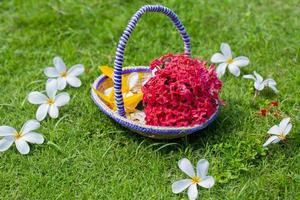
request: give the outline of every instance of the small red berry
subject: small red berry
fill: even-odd
[[[275,107],[279,106],[279,102],[277,101],[273,101],[272,100],[271,105]]]
[[[261,116],[266,117],[269,111],[268,109],[261,109],[259,113]]]

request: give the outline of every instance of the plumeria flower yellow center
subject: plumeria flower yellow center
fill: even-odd
[[[228,58],[226,62],[228,63],[226,64],[231,64],[235,61],[231,58]]]
[[[65,71],[60,73],[60,77],[66,78],[67,76],[67,72]]]
[[[280,133],[278,136],[279,139],[281,140],[285,140],[286,139],[286,135],[285,137],[284,133]]]
[[[21,132],[16,132],[15,134],[15,138],[16,140],[20,139],[23,135],[23,133]]]
[[[193,184],[197,184],[201,182],[201,178],[199,176],[196,176],[192,177],[192,182]]]
[[[53,105],[55,102],[56,101],[52,98],[49,98],[47,101],[47,102],[49,105]]]

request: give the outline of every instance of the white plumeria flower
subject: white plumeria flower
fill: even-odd
[[[54,66],[56,67],[48,67],[44,70],[44,74],[51,79],[55,79],[57,81],[58,89],[60,90],[64,90],[68,83],[71,86],[76,87],[80,87],[81,85],[81,81],[76,77],[84,73],[84,66],[81,64],[77,64],[73,66],[68,70],[65,64],[61,58],[59,57],[55,57],[53,60]]]
[[[18,151],[22,154],[28,154],[30,150],[28,143],[38,144],[42,144],[44,141],[44,136],[40,134],[33,131],[37,129],[40,127],[40,123],[36,120],[29,120],[24,124],[22,128],[19,132],[14,129],[13,127],[7,126],[0,126],[0,137],[4,137],[0,140],[0,152],[3,152],[9,149],[11,145],[15,142],[16,147]]]
[[[290,118],[284,118],[280,123],[279,125],[275,125],[269,129],[268,134],[272,135],[271,136],[263,145],[263,147],[265,147],[272,143],[277,143],[282,140],[285,140],[286,138],[286,137],[291,130],[292,128],[292,124],[290,122]]]
[[[275,80],[268,78],[270,79],[263,80],[263,77],[255,71],[252,73],[255,75],[250,74],[248,75],[244,75],[243,78],[250,79],[254,80],[254,86],[257,91],[262,91],[265,87],[269,87],[276,93],[278,93],[278,91],[276,87],[277,83],[276,84]]]
[[[57,118],[59,114],[59,112],[58,108],[65,105],[70,101],[70,97],[68,93],[64,92],[57,95],[56,96],[57,90],[57,84],[55,80],[51,80],[53,81],[48,81],[46,85],[46,90],[47,96],[40,92],[35,91],[30,93],[28,97],[28,100],[30,103],[40,105],[36,113],[36,116],[37,120],[42,121],[46,117],[48,113],[51,118]]]
[[[184,158],[178,162],[178,167],[192,179],[184,179],[177,181],[172,184],[172,189],[173,193],[180,193],[186,189],[187,187],[188,189],[188,193],[187,193],[190,200],[192,200],[197,199],[198,195],[197,185],[198,185],[205,188],[210,188],[214,185],[215,181],[213,177],[211,176],[207,176],[209,166],[209,162],[206,160],[202,159],[198,161],[197,166],[197,172],[195,173],[194,169],[191,163],[188,159]]]
[[[220,49],[222,53],[216,53],[212,56],[211,61],[211,62],[215,63],[219,63],[219,64],[216,70],[218,77],[220,77],[224,75],[226,71],[227,65],[228,67],[230,72],[237,77],[240,75],[240,67],[243,67],[249,64],[249,60],[248,58],[244,56],[240,56],[235,58],[233,58],[230,46],[226,43],[221,43]]]

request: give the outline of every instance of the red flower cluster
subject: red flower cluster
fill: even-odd
[[[176,55],[168,54],[158,59],[154,60],[150,65],[151,69],[157,68],[158,69],[153,77],[143,86],[142,90],[144,95],[143,98],[144,111],[146,116],[145,120],[148,125],[163,126],[191,126],[203,123],[216,111],[219,99],[219,93],[223,83],[218,79],[213,66],[209,66],[208,70],[205,66],[206,62],[203,62],[185,55]]]

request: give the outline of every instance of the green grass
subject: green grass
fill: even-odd
[[[28,103],[25,98],[31,90],[43,90],[46,78],[43,74],[44,67],[52,65],[52,58],[59,54],[69,66],[78,63],[84,64],[89,72],[82,76],[83,86],[79,89],[67,88],[72,97],[71,103],[61,109],[60,119],[55,120],[47,118],[39,131],[44,134],[48,141],[43,145],[34,145],[29,155],[21,156],[14,147],[0,154],[0,199],[185,199],[187,194],[174,195],[171,191],[171,184],[176,180],[187,177],[177,168],[177,161],[185,156],[195,163],[203,157],[211,163],[209,173],[216,178],[216,185],[210,190],[200,189],[200,199],[300,199],[300,147],[299,128],[300,72],[299,68],[300,46],[300,37],[299,0],[215,1],[137,1],[71,0],[61,1],[7,0],[0,3],[0,123],[19,127],[27,120],[35,117],[37,107]],[[279,84],[280,95],[275,96],[270,92],[265,92],[253,103],[252,83],[228,74],[223,78],[224,84],[221,96],[227,103],[217,120],[202,132],[182,139],[171,141],[156,141],[142,137],[118,125],[98,110],[89,97],[90,86],[99,74],[96,67],[101,64],[113,65],[114,54],[118,40],[129,19],[142,5],[159,3],[171,8],[178,14],[191,37],[193,56],[209,60],[212,54],[219,51],[220,42],[228,42],[236,55],[246,55],[251,59],[251,65],[243,70],[244,75],[255,70],[265,76],[272,76]],[[166,17],[158,14],[147,14],[139,23],[128,44],[125,65],[146,65],[151,60],[168,52],[183,52],[183,45],[179,35]],[[267,129],[280,121],[271,116],[264,118],[258,117],[257,112],[272,100],[279,100],[283,116],[290,116],[294,126],[287,142],[270,146],[267,151],[261,147],[267,137]]]

